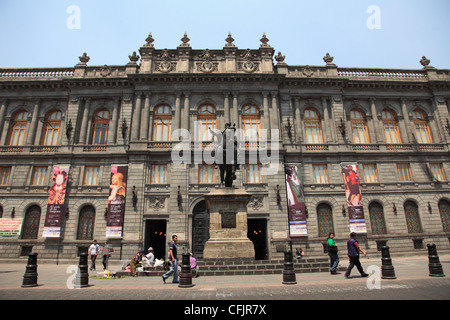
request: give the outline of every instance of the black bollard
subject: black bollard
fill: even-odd
[[[89,285],[88,263],[87,262],[88,258],[88,254],[85,252],[81,253],[80,252],[80,256],[79,263],[77,273],[75,277],[75,281],[74,286],[75,288],[79,288],[88,287]]]
[[[381,247],[382,255],[382,265],[381,269],[382,273],[382,279],[396,279],[396,277],[394,269],[390,255],[388,246],[383,246]]]
[[[183,253],[182,256],[182,262],[180,275],[179,279],[179,283],[178,287],[184,288],[193,287],[192,280],[192,276],[190,266],[190,254],[188,253]]]
[[[433,242],[432,244],[427,244],[428,249],[429,263],[429,276],[436,277],[445,277],[442,266],[439,259],[436,248],[436,246]]]
[[[38,253],[31,253],[29,255],[25,273],[23,277],[23,282],[22,287],[33,287],[38,286],[37,281],[38,277],[37,268],[37,257]]]
[[[284,252],[284,262],[283,277],[283,281],[282,283],[287,285],[296,284],[296,278],[294,266],[293,261],[292,251],[288,250]]]

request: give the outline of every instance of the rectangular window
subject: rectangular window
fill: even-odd
[[[86,166],[85,169],[83,183],[83,185],[98,185],[99,166]]]
[[[167,182],[167,165],[165,164],[152,164],[151,171],[151,183],[154,184],[166,184]]]
[[[397,166],[399,181],[404,182],[408,182],[413,181],[412,176],[410,165],[407,163],[403,163],[405,164],[397,164]]]
[[[327,165],[325,164],[320,164],[316,165],[313,165],[313,171],[315,183],[322,184],[329,183]]]
[[[247,178],[248,176],[247,182],[250,183],[263,183],[263,178],[261,174],[261,170],[262,168],[261,164],[248,164],[247,167]]]
[[[446,179],[442,164],[440,163],[430,163],[430,169],[434,178],[438,181],[445,181]]]
[[[8,185],[10,173],[11,171],[11,167],[0,167],[0,186],[4,186]]]
[[[216,182],[215,175],[215,165],[211,165],[204,164],[200,165],[199,166],[199,183],[214,183]]]
[[[376,164],[363,164],[364,180],[367,183],[375,183],[379,182]]]
[[[47,169],[47,167],[34,167],[33,170],[31,182],[31,185],[35,186],[39,186],[46,185],[45,181],[45,177]]]

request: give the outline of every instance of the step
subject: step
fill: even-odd
[[[214,260],[204,260],[198,261],[199,269],[199,276],[216,276],[239,275],[252,275],[275,274],[282,274],[284,267],[284,260],[263,260],[225,259],[216,259]],[[296,273],[329,272],[329,260],[326,258],[313,258],[309,259],[299,260],[294,261],[294,269]],[[161,267],[154,268],[147,268],[143,271],[137,272],[137,276],[162,276],[166,271]],[[120,271],[116,272],[116,276],[128,276],[132,274],[129,272]],[[345,271],[345,267],[341,267],[338,271]]]

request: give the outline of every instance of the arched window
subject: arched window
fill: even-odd
[[[383,207],[380,203],[376,202],[372,202],[369,206],[369,213],[372,229],[372,233],[375,234],[386,234],[386,227],[384,219],[384,214]]]
[[[153,141],[170,141],[171,139],[172,112],[170,105],[162,104],[164,105],[159,105],[154,108],[153,116],[153,120],[152,133]]]
[[[357,109],[352,109],[350,112],[350,120],[352,129],[353,137],[353,142],[356,144],[369,144],[370,142],[367,126],[366,120],[364,115],[362,111]]]
[[[318,205],[317,210],[317,215],[319,230],[319,237],[324,237],[328,236],[330,232],[334,232],[332,216],[332,210],[330,206],[327,204],[323,203]]]
[[[420,233],[422,232],[422,228],[419,215],[418,208],[417,204],[412,201],[406,201],[404,205],[404,209],[407,223],[408,231],[410,233]]]
[[[210,127],[213,131],[217,128],[217,123],[216,108],[209,104],[203,104],[198,109],[198,114],[197,118],[198,124],[198,138],[197,136],[198,141],[211,141],[213,137],[209,130]]]
[[[12,146],[19,146],[23,145],[24,140],[26,131],[28,115],[28,112],[24,111],[17,111],[14,115],[11,121],[7,139],[6,144]]]
[[[415,136],[417,140],[418,143],[422,144],[433,143],[427,118],[426,114],[421,110],[419,109],[415,109],[412,113],[413,117],[413,121],[415,128]]]
[[[91,206],[86,206],[81,209],[79,216],[79,219],[77,237],[78,240],[92,240],[93,238],[94,230],[95,212],[95,208]]]
[[[257,106],[250,104],[243,106],[242,111],[242,115],[241,126],[244,133],[244,137],[246,141],[259,141],[261,132],[261,123],[260,110]]]
[[[391,111],[386,109],[382,111],[382,120],[387,144],[398,144],[402,143],[399,131],[398,123],[396,119],[395,114]]]
[[[61,119],[62,115],[60,111],[56,110],[48,112],[45,118],[43,130],[40,144],[47,146],[57,146],[58,140],[61,124]]]
[[[304,112],[304,120],[306,135],[306,143],[311,144],[323,144],[323,137],[320,118],[319,114],[316,109],[310,108],[306,108]]]
[[[26,211],[25,218],[23,223],[22,232],[22,239],[37,239],[38,235],[40,218],[41,214],[41,209],[38,205],[33,205]]]
[[[92,120],[90,144],[95,145],[105,145],[107,142],[107,136],[109,125],[109,118],[110,112],[106,109],[100,109],[95,112]]]
[[[446,200],[440,200],[438,204],[444,231],[446,232],[450,232],[450,202]]]

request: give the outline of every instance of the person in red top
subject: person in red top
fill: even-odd
[[[345,278],[349,279],[353,278],[350,276],[351,270],[352,270],[354,266],[356,266],[361,275],[361,277],[365,277],[369,276],[364,271],[359,260],[359,252],[363,253],[365,257],[367,255],[366,254],[361,248],[358,243],[356,239],[356,233],[352,232],[350,236],[352,237],[347,241],[348,254],[349,260],[349,265],[345,274]]]

